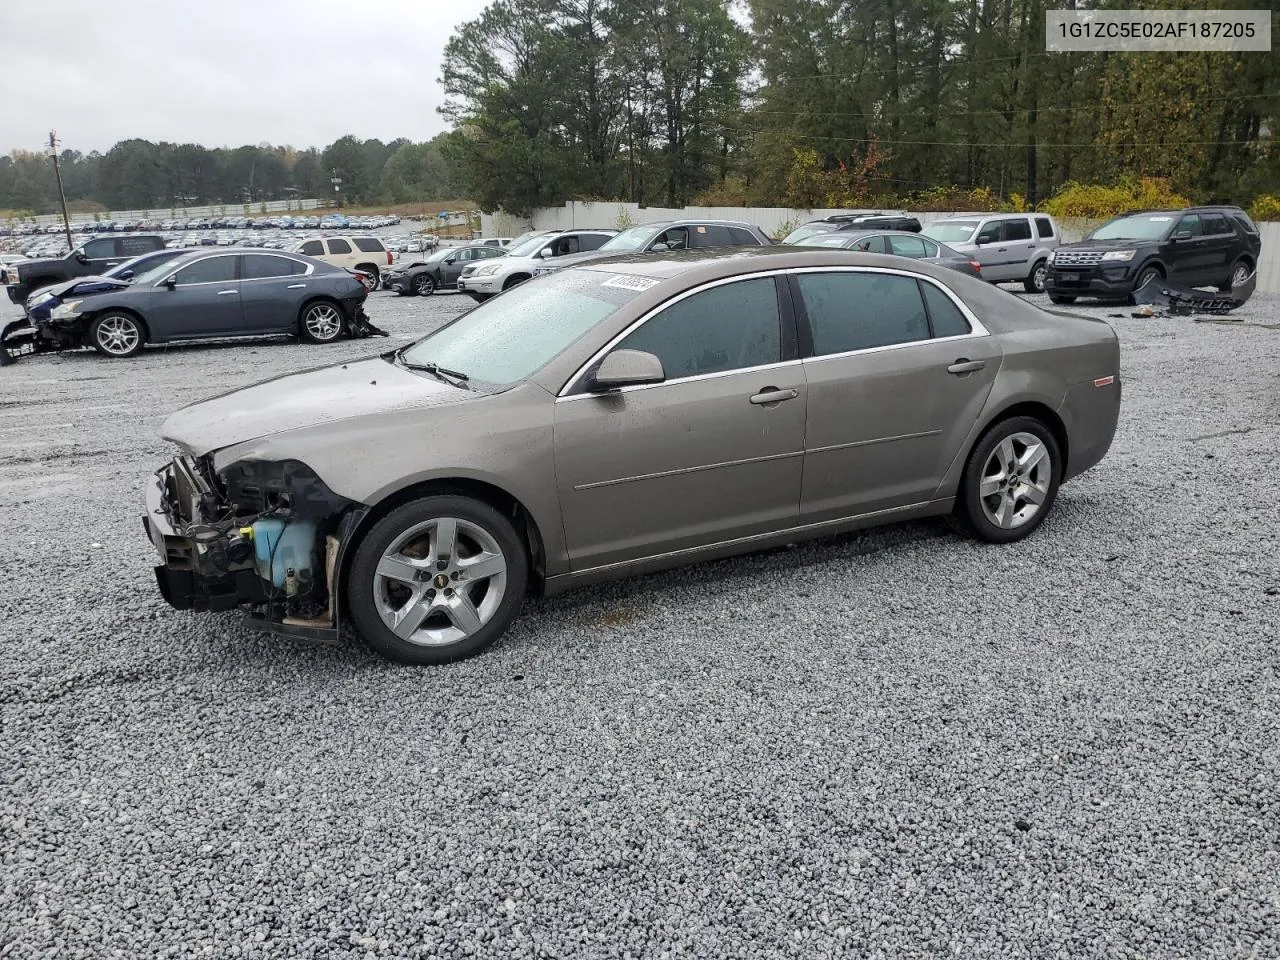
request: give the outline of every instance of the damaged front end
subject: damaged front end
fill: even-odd
[[[332,492],[309,467],[298,461],[240,461],[215,473],[209,457],[181,456],[156,472],[147,487],[144,526],[162,561],[155,569],[159,588],[167,603],[180,610],[221,611],[242,607],[251,624],[272,632],[320,642],[337,642],[339,616],[337,575],[345,542],[363,514],[363,507]]]
[[[8,323],[0,331],[0,366],[6,366],[15,362],[21,357],[57,348],[41,336],[37,329],[25,318]]]

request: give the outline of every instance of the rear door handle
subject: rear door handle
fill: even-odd
[[[750,397],[749,402],[756,405],[764,405],[776,403],[796,398],[798,394],[797,389],[781,389],[774,387],[766,387],[760,392]]]
[[[969,360],[963,357],[947,367],[947,372],[956,375],[965,375],[985,368],[985,360]]]
[[[224,290],[217,293],[218,296],[229,295],[235,295],[238,291],[234,289],[230,290]]]

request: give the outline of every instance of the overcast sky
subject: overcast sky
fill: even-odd
[[[105,151],[118,140],[133,138],[199,143],[211,147],[261,143],[324,146],[348,132],[362,138],[425,140],[446,128],[436,110],[442,99],[439,80],[443,47],[456,25],[478,16],[489,0],[131,0],[0,0],[0,152],[39,148],[54,128],[66,149]]]

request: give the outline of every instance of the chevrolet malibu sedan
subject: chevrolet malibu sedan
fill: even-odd
[[[527,596],[910,518],[954,514],[978,540],[1009,544],[1035,531],[1053,508],[1059,485],[1099,463],[1112,441],[1120,405],[1119,342],[1105,322],[1047,312],[970,277],[926,263],[853,251],[768,247],[634,255],[593,261],[518,285],[400,350],[259,383],[176,411],[161,431],[181,452],[147,483],[145,528],[161,559],[155,570],[162,595],[179,610],[243,609],[253,624],[278,633],[334,641],[348,618],[372,649],[401,662],[433,665],[477,654],[504,634]]]
[[[360,333],[364,326],[363,303],[368,293],[361,281],[349,271],[302,256],[262,252],[210,250],[184,254],[139,271],[131,281],[63,300],[35,325],[36,335],[47,350],[90,346],[109,358],[133,357],[148,343],[292,334],[312,343],[333,342],[345,333]]]

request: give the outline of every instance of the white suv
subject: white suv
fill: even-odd
[[[507,256],[485,262],[467,266],[463,271],[457,283],[458,290],[465,292],[477,301],[482,301],[532,277],[536,268],[550,258],[596,250],[615,235],[616,231],[604,229],[587,230],[548,231],[531,236],[507,248]]]
[[[367,289],[371,291],[378,288],[382,269],[394,263],[394,256],[381,239],[369,236],[331,236],[322,238],[309,238],[300,240],[288,247],[289,251],[318,259],[333,265],[359,271]]]
[[[1045,214],[1000,214],[982,213],[952,216],[935,221],[924,228],[923,234],[975,259],[981,264],[982,278],[991,282],[1021,281],[1027,292],[1044,293],[1049,253],[1062,243],[1059,228],[1053,218]]]

